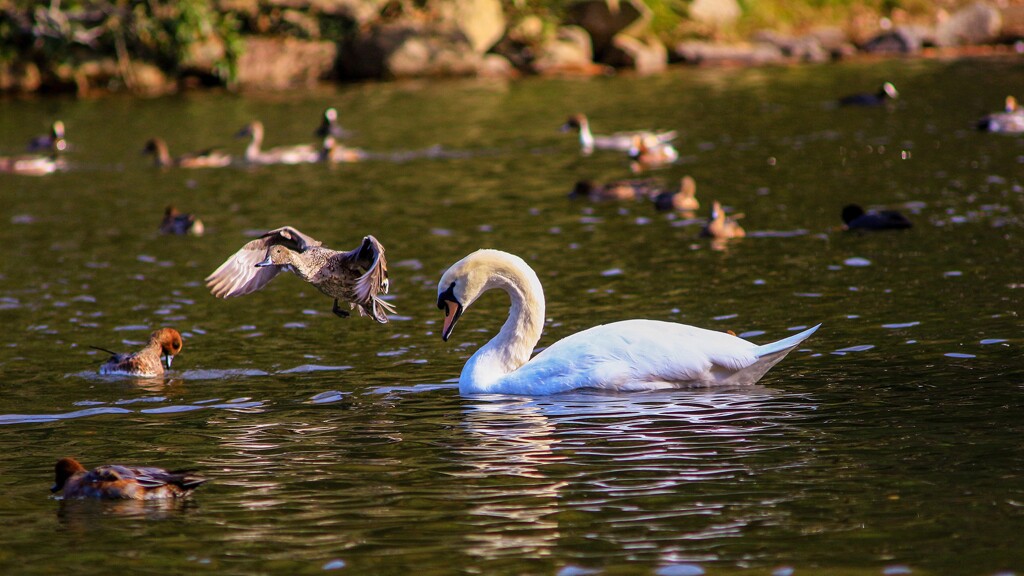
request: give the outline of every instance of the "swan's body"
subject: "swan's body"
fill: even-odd
[[[535,273],[521,258],[495,250],[479,250],[462,259],[446,271],[438,286],[438,307],[446,312],[442,336],[446,341],[463,311],[489,288],[503,289],[511,298],[509,317],[497,335],[475,353],[466,363],[458,381],[461,394],[493,393],[537,395],[552,394],[583,388],[623,391],[636,391],[699,386],[753,384],[775,364],[816,330],[817,326],[771,344],[757,345],[732,335],[681,324],[649,320],[630,320],[597,326],[569,336],[548,347],[531,360],[530,355],[541,334],[544,321],[543,289]]]

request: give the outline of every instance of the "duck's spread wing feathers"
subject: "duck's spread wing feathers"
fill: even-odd
[[[296,252],[303,252],[313,246],[321,246],[320,242],[290,226],[285,226],[265,233],[258,238],[247,243],[205,279],[207,286],[216,297],[225,298],[240,296],[259,290],[272,280],[281,271],[277,266],[256,267],[257,264],[265,259],[267,251],[271,246],[280,244]]]
[[[381,293],[387,293],[389,289],[389,281],[384,247],[373,235],[366,235],[360,247],[345,254],[345,258],[354,263],[360,268],[367,270],[356,281],[354,290],[355,302],[358,306],[361,315],[368,315],[378,322],[384,323],[388,321],[386,313],[394,313],[395,309],[392,305],[380,299],[377,295]]]

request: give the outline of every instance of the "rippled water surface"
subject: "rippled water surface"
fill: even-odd
[[[43,178],[0,176],[0,320],[0,467],[3,486],[1,572],[27,574],[106,572],[250,574],[713,574],[1024,574],[1024,374],[1020,312],[1023,286],[1024,138],[977,133],[973,122],[1024,85],[1024,63],[1016,59],[888,62],[748,70],[680,70],[658,78],[370,85],[284,96],[186,95],[169,99],[0,100],[0,145],[8,154],[59,117],[68,125],[71,170]],[[454,384],[463,361],[503,323],[508,300],[491,293],[466,313],[450,342],[440,341],[435,282],[448,265],[480,246],[516,252],[537,268],[548,297],[548,324],[540,346],[597,323],[642,316],[728,330],[762,343],[822,321],[823,328],[754,387],[625,395],[582,393],[546,398],[460,397]],[[345,250],[371,232],[387,246],[396,316],[387,326],[331,315],[329,299],[289,276],[244,299],[216,300],[202,279],[254,233],[286,224]],[[572,139],[555,128],[574,111],[586,111],[598,132],[650,126],[680,130],[680,164],[652,174],[668,183],[692,174],[705,207],[715,198],[743,217],[749,237],[719,247],[697,238],[700,222],[656,213],[646,204],[594,204],[565,198],[575,180],[626,178],[627,162],[615,152],[581,157]],[[325,106],[337,106],[354,144],[378,154],[365,164],[192,171],[154,169],[139,153],[147,137],[164,136],[174,153],[218,144],[240,152],[231,135],[253,117],[264,120],[269,145],[307,141]],[[64,501],[49,498],[53,462],[71,454],[89,465],[116,462],[195,468],[210,479],[190,500],[166,505]],[[133,350],[159,325],[181,330],[186,345],[166,380],[112,380],[94,374],[104,355],[88,346]],[[904,233],[852,234],[838,230],[840,208],[849,202],[904,211],[916,224]],[[873,88],[892,79],[903,97],[893,109],[838,109],[831,103],[841,94]],[[170,202],[206,221],[205,237],[161,237],[155,229]]]

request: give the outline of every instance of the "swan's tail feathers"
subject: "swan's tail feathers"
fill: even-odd
[[[818,324],[808,329],[786,338],[764,345],[758,346],[755,351],[755,355],[759,358],[775,354],[781,352],[789,352],[814,333],[822,324]]]
[[[783,359],[790,352],[817,330],[821,326],[819,324],[802,332],[775,342],[756,347],[753,352],[757,358],[756,362],[746,367],[736,371],[728,371],[721,374],[717,377],[720,384],[739,385],[753,384],[760,380],[772,367]]]

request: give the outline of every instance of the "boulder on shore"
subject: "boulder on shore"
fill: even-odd
[[[938,46],[973,45],[990,43],[997,39],[1002,27],[1002,19],[1000,11],[995,7],[983,2],[977,2],[955,12],[946,20],[940,23],[936,33]]]
[[[705,64],[720,65],[760,65],[784,63],[786,59],[779,48],[771,44],[765,43],[739,44],[720,44],[697,41],[679,42],[673,49],[673,53],[677,60],[687,63],[699,65]]]
[[[245,47],[238,64],[238,85],[244,89],[268,89],[277,90],[315,85],[319,81],[331,76],[338,54],[337,46],[334,42],[318,41],[305,41],[288,38],[271,38],[247,37],[245,43]]]
[[[342,49],[338,62],[340,75],[349,78],[394,78],[444,76],[475,76],[482,64],[482,56],[474,50],[468,39],[460,32],[445,31],[433,26],[407,22],[379,25],[359,34]]]
[[[652,36],[643,40],[620,33],[613,38],[612,47],[608,50],[604,61],[608,64],[617,68],[626,68],[634,70],[639,74],[646,75],[666,71],[668,63],[668,50],[661,41]]]
[[[566,23],[579,26],[590,34],[595,61],[603,62],[607,50],[612,47],[614,37],[621,32],[630,32],[638,35],[652,18],[652,11],[640,0],[581,0],[568,7]]]

